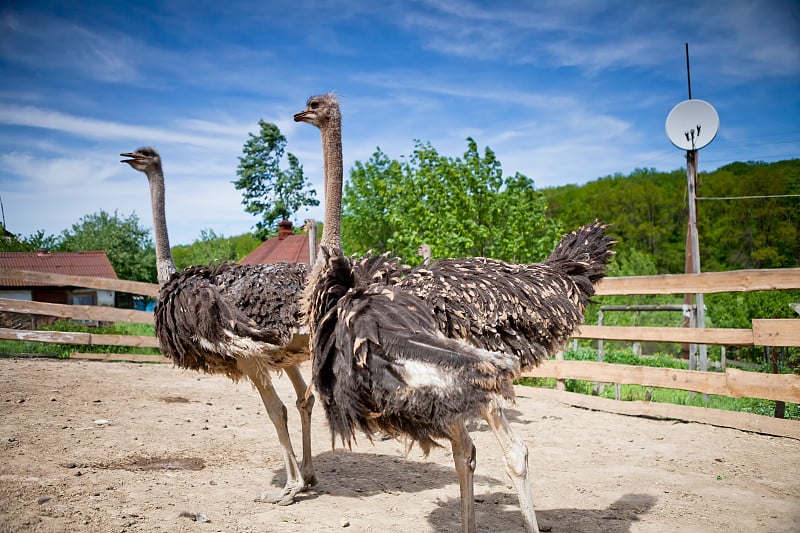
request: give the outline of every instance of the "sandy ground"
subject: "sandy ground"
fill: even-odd
[[[459,530],[459,489],[448,448],[437,449],[425,460],[417,447],[404,459],[404,445],[398,441],[361,442],[352,451],[333,449],[321,408],[314,411],[314,459],[320,484],[294,505],[284,507],[252,501],[264,490],[283,486],[283,468],[274,432],[258,396],[248,383],[235,384],[222,377],[206,376],[164,365],[45,360],[0,359],[0,531],[197,532],[442,532]],[[512,424],[528,443],[539,524],[554,532],[619,532],[800,531],[800,441],[716,427],[630,417],[568,407],[549,398],[546,392],[518,386],[518,403],[507,411]],[[472,432],[479,453],[474,490],[479,531],[523,531],[515,493],[504,473],[502,455],[485,423]],[[274,382],[288,405],[294,441],[299,448],[299,423],[288,379],[279,376]]]

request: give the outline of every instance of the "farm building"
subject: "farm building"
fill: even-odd
[[[59,274],[118,279],[115,271],[104,251],[76,252],[0,252],[0,269],[8,269],[23,270],[46,274]],[[62,285],[54,281],[43,280],[35,282],[0,277],[0,298],[4,298],[71,305],[95,305],[113,307],[130,307],[132,303],[128,294],[118,294],[113,291]],[[35,325],[19,324],[19,317],[14,317],[15,313],[3,313],[0,320],[4,327],[30,327]],[[35,315],[25,315],[28,321]]]
[[[248,265],[263,264],[272,264],[282,261],[310,264],[309,241],[308,235],[298,234],[293,234],[292,222],[285,220],[279,224],[279,231],[277,236],[266,240],[257,248],[242,259],[239,263]]]

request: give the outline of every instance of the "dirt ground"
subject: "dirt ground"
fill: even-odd
[[[319,485],[293,505],[284,507],[253,501],[263,490],[280,488],[285,480],[277,440],[259,397],[248,383],[235,384],[222,377],[202,375],[167,365],[0,358],[0,533],[13,531],[182,532],[442,532],[459,530],[459,490],[448,447],[434,450],[426,460],[417,447],[404,459],[404,445],[396,441],[362,441],[351,451],[333,448],[320,406],[313,414],[314,458]],[[512,424],[528,442],[538,520],[544,529],[556,532],[621,532],[800,531],[800,441],[702,425],[622,416],[570,407],[548,398],[547,392],[518,386],[518,403],[507,411]],[[515,492],[504,472],[502,455],[485,423],[480,423],[472,433],[478,452],[475,491],[477,523],[480,531],[523,531]],[[288,378],[279,377],[274,381],[289,410],[294,442],[299,453],[299,422]]]

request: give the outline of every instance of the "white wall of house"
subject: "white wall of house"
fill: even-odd
[[[102,306],[115,307],[115,291],[101,290],[97,290],[97,305]]]
[[[72,297],[72,304],[105,306],[114,307],[115,303],[115,291],[88,289],[77,289],[71,291]]]

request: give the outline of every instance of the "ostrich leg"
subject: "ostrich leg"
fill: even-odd
[[[286,483],[282,491],[272,494],[264,493],[256,500],[283,505],[293,504],[295,495],[306,487],[289,437],[287,411],[275,390],[270,378],[269,371],[265,368],[260,368],[258,361],[251,358],[249,359],[240,359],[237,364],[249,378],[259,392],[267,412],[277,432],[286,471]]]
[[[315,397],[311,393],[306,397],[308,390],[307,385],[300,372],[297,366],[286,368],[285,371],[294,387],[297,398],[296,405],[301,417],[303,457],[302,462],[302,475],[303,481],[306,487],[314,486],[317,482],[313,466],[310,434],[311,430],[311,414],[315,401]]]
[[[454,464],[459,478],[462,528],[463,533],[476,533],[476,526],[474,507],[474,491],[473,478],[476,465],[476,449],[464,424],[460,422],[453,426],[451,442]]]
[[[531,488],[528,477],[528,452],[527,445],[512,429],[506,418],[502,409],[496,400],[493,400],[483,408],[483,415],[501,446],[505,459],[506,471],[512,480],[517,492],[526,530],[530,533],[539,533],[539,527],[536,519]]]

